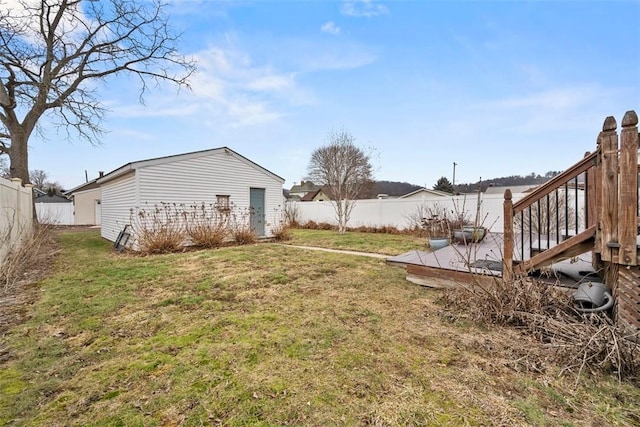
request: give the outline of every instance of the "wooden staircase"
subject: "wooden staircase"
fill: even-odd
[[[628,110],[622,121],[622,128],[618,137],[616,120],[611,116],[606,118],[598,138],[596,151],[587,153],[582,160],[515,203],[509,190],[505,191],[504,212],[504,241],[503,280],[510,280],[560,260],[591,252],[593,265],[603,281],[613,290],[614,297],[618,295],[617,319],[622,320],[636,329],[640,329],[640,274],[637,243],[640,220],[640,211],[638,203],[638,177],[640,170],[638,163],[639,138],[637,113]]]

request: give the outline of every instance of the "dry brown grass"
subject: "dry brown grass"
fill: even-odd
[[[283,245],[265,244],[144,257],[119,255],[95,233],[69,233],[61,236],[65,255],[59,257],[53,275],[42,283],[42,296],[33,308],[33,317],[7,334],[13,355],[0,372],[0,423],[38,426],[75,425],[382,425],[386,426],[533,425],[607,425],[630,426],[637,424],[640,398],[639,389],[606,377],[558,377],[554,365],[533,366],[529,353],[535,351],[542,356],[549,351],[534,338],[508,326],[474,323],[466,313],[445,309],[435,302],[441,293],[413,285],[405,281],[405,272],[371,258],[331,253],[313,253]]]

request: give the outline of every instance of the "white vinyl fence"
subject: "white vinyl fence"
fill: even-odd
[[[74,208],[73,203],[36,203],[36,211],[38,220],[40,223],[56,225],[74,225]]]
[[[33,229],[33,191],[31,185],[22,186],[20,179],[7,180],[0,177],[0,263],[4,262],[6,255],[19,245],[29,236]]]
[[[462,214],[473,223],[478,216],[478,223],[493,232],[503,232],[503,208],[504,196],[499,194],[481,195],[478,210],[478,197],[474,195],[466,195],[446,197],[426,197],[422,199],[376,199],[358,200],[352,212],[347,227],[367,226],[371,227],[392,226],[403,229],[412,227],[416,221],[430,213],[446,210],[448,215],[455,216]],[[309,202],[289,201],[293,209],[297,208],[299,222],[303,223],[307,221],[324,222],[332,224],[337,224],[335,212],[331,202]],[[522,198],[525,194],[513,194],[513,202]]]

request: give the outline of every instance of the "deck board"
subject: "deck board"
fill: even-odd
[[[433,287],[447,287],[450,285],[428,284],[436,280],[449,280],[453,281],[468,280],[474,275],[476,279],[483,277],[487,280],[502,276],[501,269],[503,246],[503,233],[489,233],[482,242],[467,245],[459,244],[450,245],[435,251],[424,251],[416,250],[385,259],[388,264],[407,267],[408,279],[413,282]],[[568,287],[576,287],[581,277],[594,272],[591,262],[591,251],[581,255],[554,263],[542,274],[536,274],[537,279],[552,284]],[[418,282],[427,280],[424,284]]]
[[[484,267],[473,267],[478,261],[483,262],[488,265],[502,262],[503,237],[502,233],[488,233],[486,237],[479,243],[463,244],[453,244],[434,251],[424,251],[416,250],[392,257],[386,259],[386,263],[400,265],[416,265],[472,274],[479,274],[495,276],[501,276],[501,271]]]

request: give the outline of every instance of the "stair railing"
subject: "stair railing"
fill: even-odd
[[[597,149],[592,153],[587,153],[582,160],[514,203],[510,190],[505,191],[504,214],[504,236],[503,277],[507,280],[512,280],[514,272],[527,270],[552,260],[554,256],[564,255],[588,248],[604,260],[627,265],[636,265],[637,259],[636,242],[640,213],[638,205],[638,119],[635,111],[628,111],[624,116],[619,148],[616,120],[608,116],[598,137]],[[548,251],[548,256],[539,255],[544,251]]]

